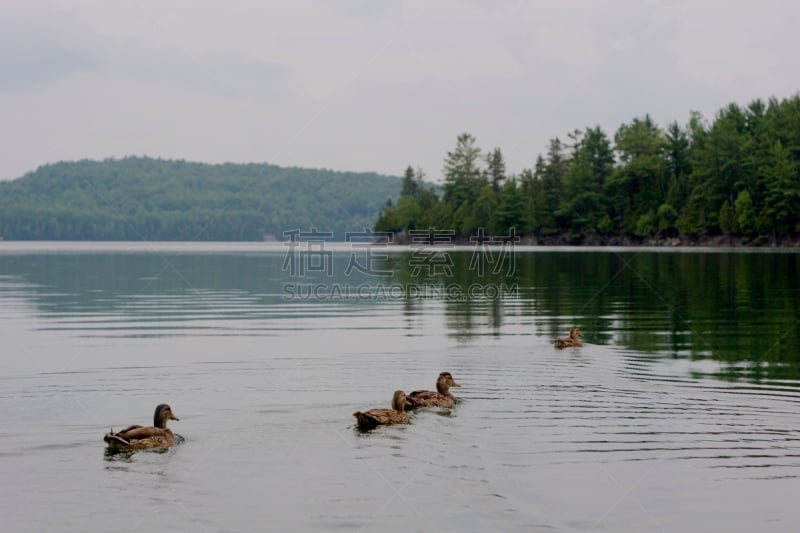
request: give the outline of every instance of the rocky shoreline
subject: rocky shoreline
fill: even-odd
[[[753,238],[720,235],[700,237],[688,237],[684,236],[670,237],[657,237],[635,238],[627,236],[603,236],[593,234],[579,238],[575,238],[568,234],[540,237],[533,235],[522,235],[518,244],[526,245],[557,246],[561,245],[572,246],[589,246],[674,247],[752,247],[775,248],[795,248],[800,247],[800,237],[787,237],[775,239],[764,236]]]
[[[800,237],[786,237],[774,239],[763,235],[755,238],[746,238],[735,236],[718,235],[699,237],[676,236],[672,237],[653,237],[639,238],[628,236],[606,236],[595,234],[579,237],[566,234],[543,236],[528,234],[519,236],[518,245],[531,246],[584,246],[601,247],[605,246],[614,247],[698,247],[789,248],[800,248]],[[471,245],[475,244],[475,240],[468,237],[456,236],[448,244]],[[410,244],[410,239],[402,235],[395,235],[394,244],[405,245]],[[496,237],[492,237],[492,243],[497,244]]]

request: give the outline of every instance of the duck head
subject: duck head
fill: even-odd
[[[437,391],[442,394],[447,394],[450,387],[460,387],[460,385],[455,382],[450,372],[444,372],[440,373],[436,383]]]
[[[179,421],[179,418],[172,413],[171,408],[168,404],[160,404],[155,408],[154,419],[154,426],[158,428],[167,428],[167,420],[172,420]]]
[[[406,396],[403,390],[398,390],[394,392],[392,400],[392,408],[397,411],[404,412],[405,407],[406,403]]]

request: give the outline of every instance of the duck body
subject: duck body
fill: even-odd
[[[583,345],[578,338],[584,336],[577,326],[573,326],[570,330],[568,337],[559,338],[555,339],[554,344],[555,347],[561,349],[569,347],[579,347]]]
[[[358,411],[352,414],[357,419],[357,424],[360,429],[371,429],[380,425],[409,424],[409,416],[404,411],[406,400],[406,396],[403,391],[399,390],[394,392],[391,409],[380,408],[372,409],[365,411]]]
[[[167,426],[167,420],[180,420],[172,412],[170,406],[166,404],[161,404],[156,407],[154,415],[154,426],[131,425],[117,432],[112,430],[104,436],[104,441],[112,448],[122,450],[133,450],[158,447],[171,447],[175,441],[173,432]]]
[[[409,396],[411,399],[408,405],[410,408],[431,407],[435,407],[452,408],[455,404],[455,398],[451,393],[444,394],[434,391],[421,390],[412,392]]]
[[[437,379],[436,385],[437,391],[422,390],[414,391],[408,395],[406,404],[407,408],[430,407],[435,407],[452,408],[455,404],[455,397],[448,391],[452,387],[461,387],[454,380],[450,372],[442,372]]]

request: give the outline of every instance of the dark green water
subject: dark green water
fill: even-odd
[[[793,531],[800,523],[791,506],[800,487],[800,254],[792,252],[530,249],[479,254],[472,247],[425,255],[416,250],[367,250],[340,245],[298,257],[281,245],[0,244],[0,473],[0,511],[10,531],[253,530],[480,531]],[[353,429],[352,411],[388,405],[393,389],[430,388],[441,370],[449,370],[462,385],[455,410],[416,413],[410,425],[360,433]],[[171,423],[182,442],[166,453],[142,452],[127,456],[106,456],[101,436],[110,428],[149,421],[156,403],[169,402],[182,421]],[[587,343],[580,349],[555,350],[550,341],[578,324]]]

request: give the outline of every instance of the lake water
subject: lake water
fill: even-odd
[[[382,531],[787,532],[800,527],[796,503],[800,488],[800,257],[797,251],[581,249],[371,249],[345,245],[218,244],[4,243],[0,243],[0,514],[4,531]],[[446,370],[461,384],[455,409],[415,412],[410,425],[357,432],[351,413],[362,408],[388,407],[394,389],[432,388],[438,372]],[[170,451],[108,455],[101,437],[108,429],[135,423],[150,424],[154,407],[165,401],[182,420],[169,424],[181,439]],[[579,325],[587,343],[580,349],[555,350],[551,339]]]

